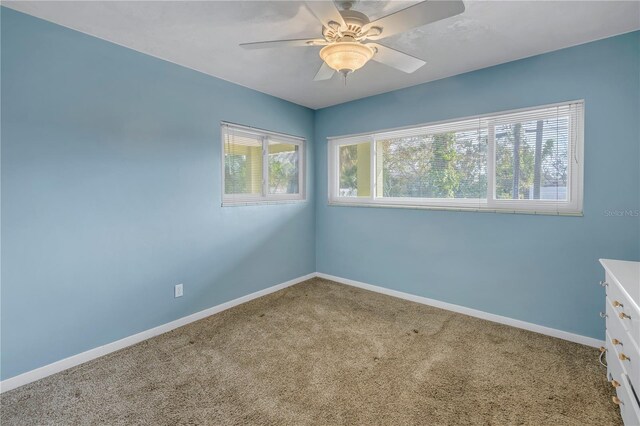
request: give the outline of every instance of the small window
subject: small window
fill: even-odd
[[[434,208],[553,214],[582,214],[582,163],[583,101],[488,115],[350,137],[329,138],[329,203],[334,204],[354,204],[386,206]]]
[[[299,200],[304,199],[303,171],[304,155],[304,139],[227,123],[222,123],[223,160],[224,164],[223,189],[223,205],[230,205]]]

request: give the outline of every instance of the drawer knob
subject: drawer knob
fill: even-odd
[[[600,286],[604,287],[608,286],[608,283],[605,281],[600,281],[599,284]]]
[[[622,361],[629,360],[631,359],[623,353],[620,353],[619,355],[619,359]]]
[[[616,300],[614,301],[613,302],[613,306],[616,307],[623,307],[623,304]]]
[[[619,315],[620,320],[621,319],[626,319],[624,318],[630,319],[631,317],[625,313],[623,312],[622,311]]]
[[[615,338],[614,338],[611,340],[614,345],[621,345],[621,346],[623,345],[621,341]]]
[[[621,386],[619,382],[615,380],[612,380],[611,383],[614,388],[617,388]]]
[[[615,404],[620,405],[624,403],[616,396],[613,396],[612,399],[612,400]]]
[[[608,350],[603,346],[602,346],[599,348],[600,352],[605,352]]]

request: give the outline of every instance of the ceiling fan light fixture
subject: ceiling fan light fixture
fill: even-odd
[[[344,74],[356,71],[364,66],[375,54],[375,50],[369,46],[356,42],[338,42],[328,45],[321,49],[320,54],[321,59],[330,67],[335,70]]]

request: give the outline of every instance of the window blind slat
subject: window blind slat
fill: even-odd
[[[427,134],[434,134],[459,131],[474,130],[483,127],[487,127],[488,121],[485,117],[455,122],[451,122],[433,125],[422,126],[410,129],[404,129],[386,132],[380,132],[374,134],[375,139],[387,139],[417,136]]]

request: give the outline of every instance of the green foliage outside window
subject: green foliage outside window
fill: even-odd
[[[432,135],[424,135],[379,141],[377,150],[382,150],[383,197],[457,198],[482,198],[486,196],[486,132],[469,131],[471,132],[451,132]]]
[[[567,122],[562,120],[543,120],[496,126],[496,199],[546,199],[564,198],[565,195],[558,195],[557,188],[565,189],[567,185],[568,165],[568,151],[566,131]],[[545,188],[551,188],[551,195],[544,194]]]
[[[232,154],[225,154],[225,194],[243,194],[249,192],[247,156],[246,155]]]
[[[269,192],[273,194],[284,193],[298,193],[298,171],[297,152],[294,151],[271,154],[268,155],[269,171]]]

